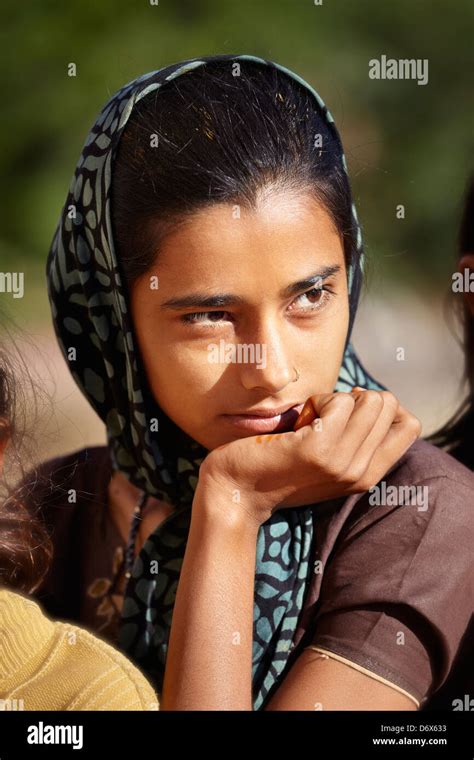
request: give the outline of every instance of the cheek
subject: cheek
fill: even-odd
[[[315,365],[316,374],[324,384],[324,392],[332,392],[335,384],[338,378],[343,357],[346,332],[341,331],[336,337],[334,334],[325,336],[322,340],[318,341],[317,354],[315,358]]]
[[[146,295],[137,291],[133,294],[131,311],[139,351],[150,388],[154,398],[161,409],[182,428],[186,429],[188,424],[192,425],[203,416],[205,401],[202,396],[208,386],[212,387],[205,351],[198,352],[195,348],[191,349],[189,345],[178,340],[171,340],[164,338],[170,331],[169,324],[158,320],[152,311],[143,308],[146,303]]]
[[[149,356],[146,371],[152,393],[158,405],[169,418],[188,435],[210,450],[216,445],[225,442],[221,440],[214,441],[215,432],[210,425],[216,401],[215,387],[218,380],[219,369],[206,360],[206,351],[187,348],[175,343],[162,344]]]
[[[315,332],[315,338],[320,344],[328,355],[336,355],[343,350],[347,334],[349,323],[349,306],[347,302],[344,298],[338,298],[333,308],[327,311],[317,325]]]
[[[159,341],[155,340],[152,345],[145,345],[142,350],[148,381],[156,401],[165,412],[173,419],[200,416],[203,407],[209,404],[210,394],[216,382],[216,365],[211,364],[208,360],[208,353],[205,346],[198,347],[177,341]]]
[[[322,320],[310,338],[306,335],[302,339],[299,356],[304,357],[304,361],[308,375],[315,377],[316,385],[314,392],[325,393],[333,392],[334,386],[338,378],[343,357],[349,321],[349,312],[348,305],[342,298],[339,305],[329,312],[326,317]]]

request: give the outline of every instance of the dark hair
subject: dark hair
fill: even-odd
[[[232,76],[233,61],[210,62],[167,83],[156,93],[150,93],[135,105],[118,143],[112,179],[111,200],[111,218],[118,259],[129,288],[137,278],[151,267],[159,251],[160,242],[172,228],[196,211],[219,202],[237,203],[247,208],[255,208],[261,189],[283,189],[296,192],[308,191],[325,206],[343,239],[346,264],[352,262],[356,244],[356,231],[351,212],[352,199],[348,177],[342,165],[342,144],[315,99],[306,88],[274,67],[253,62],[241,63],[240,76]]]
[[[446,448],[451,455],[474,471],[474,319],[463,299],[456,294],[455,307],[458,311],[463,327],[463,344],[465,359],[465,367],[464,376],[468,384],[468,395],[454,415],[443,428],[429,437],[430,441],[436,445]],[[461,256],[468,252],[474,252],[474,175],[469,180],[465,196],[458,241],[458,251]]]
[[[0,583],[30,593],[40,585],[49,568],[52,551],[52,544],[45,528],[40,520],[28,511],[18,489],[12,491],[6,484],[6,479],[2,476],[2,489],[4,493],[0,497]],[[18,422],[22,417],[22,386],[15,376],[12,357],[0,346],[0,444],[8,446],[11,458],[15,460],[16,469],[23,473],[20,450],[24,432]]]

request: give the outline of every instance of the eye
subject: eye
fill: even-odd
[[[222,310],[220,311],[196,312],[184,314],[181,318],[183,322],[188,324],[207,323],[217,323],[222,321],[222,316],[228,313]]]
[[[328,287],[322,287],[312,288],[299,296],[296,297],[294,303],[298,301],[302,298],[309,298],[309,305],[296,309],[296,311],[313,312],[323,308],[334,293]],[[184,314],[179,318],[186,324],[196,325],[200,324],[208,326],[213,325],[217,326],[223,321],[222,316],[227,314],[230,318],[230,313],[226,311],[193,311],[188,314]],[[295,312],[295,309],[290,310]]]
[[[326,305],[326,304],[333,294],[329,288],[322,286],[324,287],[314,287],[297,297],[293,303],[297,303],[299,300],[302,306],[295,309],[298,311],[313,312],[322,308]],[[305,303],[299,299],[307,299]],[[290,305],[290,310],[295,311],[294,310]]]

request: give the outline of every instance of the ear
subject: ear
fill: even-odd
[[[469,287],[464,289],[463,296],[467,307],[471,315],[474,316],[474,253],[465,253],[458,262],[458,271],[465,276],[465,281],[469,283]],[[467,277],[463,274],[467,268],[468,272]]]

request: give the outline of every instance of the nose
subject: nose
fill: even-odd
[[[258,388],[272,394],[278,393],[290,382],[295,379],[295,375],[292,346],[289,335],[285,334],[285,328],[267,318],[262,324],[252,331],[252,340],[246,340],[253,348],[255,361],[239,364],[242,386],[249,390]]]

